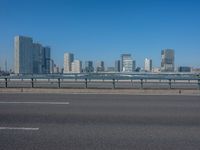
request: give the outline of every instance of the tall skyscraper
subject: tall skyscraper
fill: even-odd
[[[50,63],[50,73],[53,74],[54,72],[54,62],[51,58]]]
[[[72,63],[74,60],[74,55],[71,53],[65,53],[64,56],[64,73],[70,73],[72,70]]]
[[[115,63],[115,72],[120,72],[120,60],[116,60]]]
[[[94,72],[93,62],[91,61],[86,61],[85,64],[85,72]]]
[[[161,52],[161,59],[162,57],[161,66],[161,71],[164,72],[174,72],[174,50],[172,49],[163,49]]]
[[[81,73],[82,71],[82,62],[79,60],[74,60],[72,63],[72,72],[75,73]]]
[[[144,63],[144,70],[148,72],[151,72],[152,70],[152,60],[151,59],[145,58]]]
[[[132,69],[133,67],[133,72],[136,71],[137,67],[136,69],[136,62],[137,61],[133,60],[133,65]]]
[[[14,72],[17,74],[32,74],[33,72],[33,42],[32,38],[23,36],[16,36],[14,40]]]
[[[96,72],[101,72],[105,71],[104,61],[97,61],[96,64]]]
[[[14,42],[15,47],[14,50],[14,72],[17,74],[39,74],[50,73],[50,61],[47,60],[50,60],[50,48],[44,47],[41,44],[37,43],[33,43],[33,42],[32,38],[23,36],[16,36]],[[49,62],[49,66],[47,63],[44,62]]]
[[[7,59],[5,59],[5,64],[4,62],[5,68],[4,67],[5,72],[9,71],[7,69]]]
[[[43,50],[43,59],[44,57],[43,62],[43,72],[46,74],[50,74],[51,62],[51,51],[50,47],[44,47]]]
[[[43,54],[43,48],[41,44],[37,43],[33,43],[33,73],[36,74],[41,74],[43,73],[42,70]]]
[[[132,58],[131,55],[132,54],[122,54],[121,57],[121,68],[120,66],[121,72],[133,72],[135,69],[135,64],[134,66],[135,62]]]

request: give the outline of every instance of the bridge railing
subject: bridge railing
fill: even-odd
[[[194,74],[68,74],[66,75],[32,75],[16,76],[12,76],[0,77],[0,88],[102,88],[123,89],[132,89],[130,88],[137,89],[196,89],[200,90],[200,78]]]

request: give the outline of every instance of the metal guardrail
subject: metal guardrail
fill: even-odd
[[[148,73],[133,73],[129,74],[121,73],[93,73],[87,74],[81,73],[83,74],[72,74],[56,75],[58,74],[52,75],[22,75],[8,76],[0,77],[0,87],[3,88],[113,88],[111,89],[120,88],[132,88],[139,89],[137,88],[146,89],[161,89],[159,88],[166,89],[200,89],[200,80],[199,75],[195,74],[191,74],[163,73],[158,74]]]

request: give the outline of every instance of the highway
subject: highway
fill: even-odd
[[[174,96],[156,96],[105,94],[19,94],[6,94],[0,93],[0,150],[123,150],[155,150],[159,149],[164,150],[200,150],[200,96],[184,96],[180,95]]]

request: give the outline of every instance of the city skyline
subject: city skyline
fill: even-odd
[[[68,71],[65,71],[66,57],[65,55],[68,54],[72,55],[72,60],[69,61],[67,66],[73,62],[74,60],[74,53],[70,52],[65,52],[64,55],[63,64],[61,65],[57,65],[59,64],[54,63],[59,69],[63,69],[64,73],[73,72],[72,69],[68,69]],[[41,47],[42,45],[39,43],[38,42],[34,43],[32,42],[34,42],[32,38],[32,37],[18,35],[14,37],[14,44],[16,47],[16,37],[26,38],[31,40],[31,43],[33,43],[33,48],[34,46],[37,49]],[[185,65],[177,65],[174,63],[174,59],[176,58],[173,58],[173,65],[174,69],[170,70],[173,71],[178,70],[179,67],[183,67],[184,66],[193,68],[193,66]],[[134,68],[133,70],[137,68],[138,67],[145,71],[145,62],[142,66],[136,65],[136,57],[135,59],[131,58],[132,59],[134,64]],[[104,66],[103,68],[116,67],[116,61],[120,61],[117,59],[121,58],[119,56],[111,65],[107,65],[107,66],[104,64]],[[161,66],[153,66],[151,61],[151,70],[154,68],[160,68],[162,71],[162,64],[163,58],[162,53],[161,58]],[[99,62],[100,60],[93,60],[89,59],[90,60],[80,60],[82,63],[82,61],[84,62],[91,61],[95,63],[95,62]],[[4,67],[6,68],[5,70],[8,70],[7,69],[7,59],[5,59]],[[166,48],[161,50],[161,53],[166,50],[173,50],[174,52],[174,49],[170,49]],[[122,58],[122,55],[130,55],[130,58],[132,54],[128,54],[127,53],[123,54],[120,54]],[[13,71],[15,71],[15,66],[16,64],[14,63],[15,59],[13,62],[13,67],[14,65]],[[49,48],[50,50],[50,46],[43,47],[45,48]],[[14,55],[17,55],[15,53],[16,50],[14,50]],[[54,62],[54,59],[53,58],[50,60]],[[147,58],[145,57],[144,61],[146,61]],[[103,60],[101,60],[104,63],[106,62]],[[175,56],[173,53],[173,57],[175,57]],[[121,66],[121,71],[123,70]],[[151,60],[152,62],[152,59],[150,59]],[[68,66],[71,67],[73,66]],[[3,67],[1,69],[4,70],[4,69],[2,69]],[[17,56],[13,56],[15,57]],[[50,72],[49,70],[48,72]],[[122,60],[121,61],[122,63]],[[115,69],[116,71],[116,68]]]
[[[100,1],[96,0],[92,1],[88,0],[84,1],[49,1],[28,1],[21,0],[17,1],[7,0],[0,1],[0,18],[1,22],[0,31],[0,65],[2,69],[7,59],[7,69],[14,68],[13,63],[13,51],[14,47],[13,42],[13,37],[17,35],[22,35],[32,37],[41,43],[51,47],[52,57],[57,65],[63,67],[63,53],[68,52],[76,54],[77,58],[83,61],[90,60],[94,61],[102,59],[107,67],[114,66],[115,60],[119,59],[120,54],[130,53],[136,61],[138,67],[144,67],[144,58],[152,58],[154,66],[159,67],[161,59],[160,52],[164,48],[173,48],[176,52],[175,67],[182,66],[200,67],[199,57],[200,51],[200,47],[198,39],[200,39],[200,29],[199,31],[200,22],[198,18],[200,17],[200,9],[199,11],[200,2],[195,0],[191,1],[166,0],[162,1],[155,0],[151,1],[146,0],[136,1],[119,1]]]
[[[153,67],[152,59],[146,58],[144,60],[144,67],[136,66],[136,61],[131,54],[121,54],[120,60],[115,60],[114,66],[105,67],[105,63],[103,60],[99,61],[95,61],[89,60],[85,61],[85,65],[86,66],[82,65],[82,61],[78,59],[74,59],[74,54],[70,52],[65,52],[63,60],[63,67],[59,67],[54,61],[51,57],[51,47],[44,46],[40,43],[35,43],[32,37],[22,36],[14,36],[14,70],[8,72],[12,73],[14,71],[15,74],[47,74],[58,73],[60,74],[65,73],[98,72],[156,72],[190,72],[194,68],[187,66],[181,66],[175,67],[175,53],[174,49],[165,49],[161,50],[161,67]],[[5,61],[5,68],[7,68],[7,61]]]
[[[22,36],[14,36],[14,65],[13,63],[14,69],[14,73],[23,74],[23,73],[28,74],[34,74],[65,73],[70,73],[93,72],[102,72],[110,70],[113,70],[113,72],[138,72],[142,71],[151,72],[171,72],[178,71],[182,72],[183,71],[190,72],[193,67],[181,65],[177,67],[175,65],[175,53],[174,49],[161,49],[161,66],[157,67],[153,66],[152,59],[144,58],[144,66],[142,67],[136,65],[136,60],[132,58],[132,54],[121,54],[121,60],[115,60],[114,65],[105,67],[105,63],[104,60],[98,61],[100,60],[91,61],[93,60],[86,60],[84,65],[82,67],[82,60],[74,59],[74,54],[70,52],[65,52],[63,60],[63,66],[58,66],[51,57],[51,48],[47,46],[44,47],[41,43],[35,43],[32,37]],[[5,70],[7,70],[7,60],[5,60]],[[88,66],[88,68],[85,67]]]

